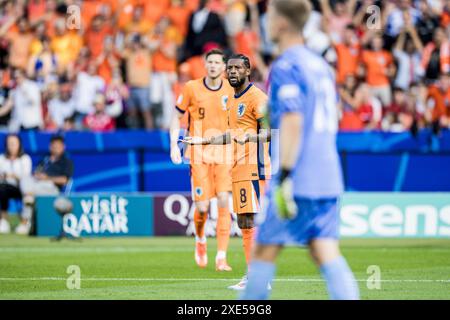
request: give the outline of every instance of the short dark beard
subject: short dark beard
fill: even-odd
[[[238,88],[244,85],[244,84],[246,80],[247,79],[243,78],[239,80],[235,83],[234,84],[230,82],[229,78],[228,80],[229,84],[234,88]]]

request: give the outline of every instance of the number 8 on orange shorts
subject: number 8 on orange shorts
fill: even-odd
[[[265,180],[248,180],[246,181],[232,182],[233,207],[233,211],[237,214],[254,213],[258,213],[260,208],[260,195],[264,192]]]

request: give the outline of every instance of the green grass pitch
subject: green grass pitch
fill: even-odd
[[[49,238],[38,238],[9,235],[0,235],[0,299],[198,299],[236,299],[237,293],[227,289],[228,285],[235,284],[245,271],[245,263],[240,238],[231,239],[228,260],[234,271],[227,273],[219,273],[214,270],[214,258],[216,250],[216,239],[208,239],[209,266],[201,270],[195,265],[193,257],[193,238],[184,237],[126,238],[88,238],[78,242],[65,240],[59,243],[50,242]],[[349,239],[342,241],[342,250],[349,262],[358,280],[362,299],[450,299],[450,239],[415,240],[411,239]],[[305,249],[287,248],[279,258],[276,280],[273,284],[272,299],[327,299],[326,288]],[[81,269],[81,289],[67,289],[67,267],[75,264]],[[367,267],[377,265],[381,271],[381,288],[369,290],[367,286]]]

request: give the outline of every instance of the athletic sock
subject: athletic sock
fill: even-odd
[[[359,289],[356,281],[353,274],[344,257],[341,256],[333,260],[322,265],[320,268],[322,275],[326,281],[329,295],[330,299],[335,300],[359,300]]]
[[[218,216],[216,228],[217,240],[217,251],[220,252],[222,251],[225,252],[227,251],[229,242],[231,225],[231,216],[228,208],[222,208],[218,207]]]
[[[273,279],[275,272],[275,266],[273,263],[260,261],[252,261],[249,267],[248,277],[248,281],[245,289],[243,293],[240,297],[241,300],[263,300],[268,299],[269,293],[269,284]]]
[[[205,237],[204,233],[204,229],[207,218],[207,214],[206,212],[201,215],[199,211],[196,209],[195,208],[194,215],[194,220],[196,236],[197,238],[202,239]]]
[[[252,228],[248,229],[241,229],[242,233],[243,246],[247,265],[249,265],[251,257],[251,252],[253,244],[254,238],[253,240],[254,234],[254,232],[255,228]]]

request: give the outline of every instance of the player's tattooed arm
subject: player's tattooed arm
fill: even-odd
[[[231,138],[230,133],[227,132],[222,135],[210,137],[206,137],[204,138],[195,136],[191,137],[187,136],[184,139],[180,140],[184,143],[191,145],[220,145],[229,144],[231,140]]]
[[[244,144],[248,142],[270,142],[271,140],[271,133],[270,129],[266,124],[266,123],[263,119],[259,119],[258,121],[259,125],[260,128],[258,133],[250,134],[252,133],[247,133],[242,136],[237,136],[233,139],[239,144]]]

